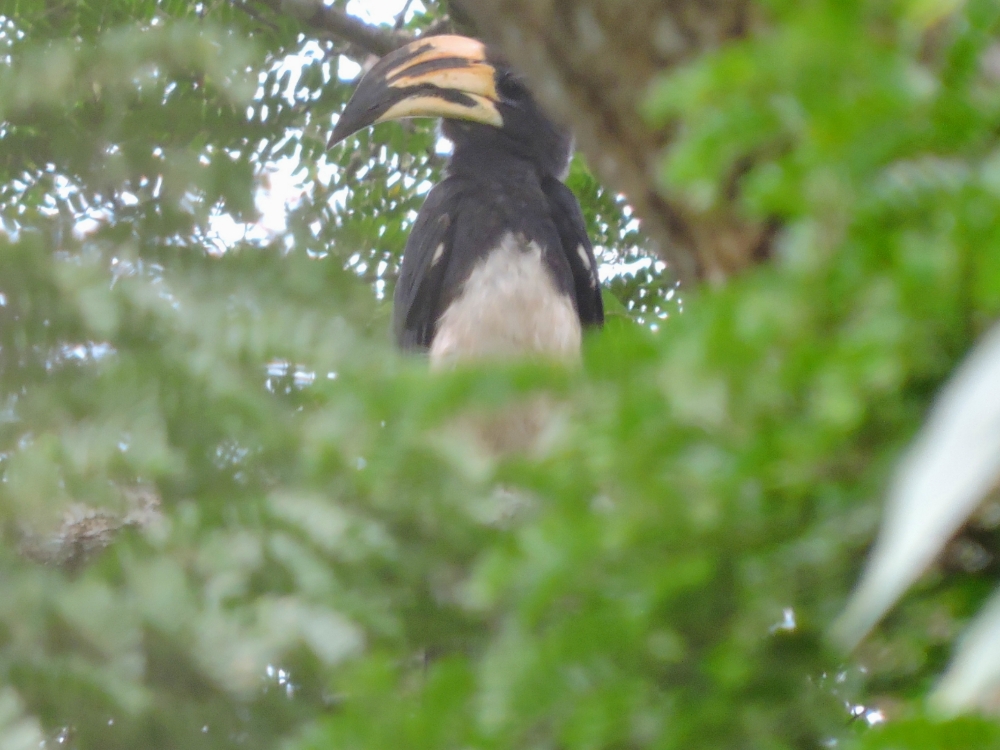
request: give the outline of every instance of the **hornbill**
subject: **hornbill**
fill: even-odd
[[[572,137],[544,115],[521,79],[481,42],[463,36],[445,35],[419,39],[385,56],[364,76],[334,128],[330,147],[368,125],[393,119],[428,116],[444,118],[442,132],[454,145],[446,178],[429,192],[406,244],[394,298],[393,329],[401,348],[429,351],[434,367],[460,359],[480,359],[531,354],[564,358],[579,353],[582,327],[603,325],[603,309],[596,263],[578,202],[562,181],[572,152]]]

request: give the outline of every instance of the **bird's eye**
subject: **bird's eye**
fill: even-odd
[[[503,99],[517,101],[527,97],[527,90],[524,84],[512,73],[505,71],[498,78],[496,84],[498,92]]]

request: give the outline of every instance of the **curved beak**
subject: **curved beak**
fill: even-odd
[[[470,120],[502,128],[503,121],[496,105],[498,98],[495,85],[495,68],[487,61],[485,46],[477,40],[457,35],[439,35],[414,41],[384,56],[362,79],[334,128],[328,148],[365,127],[384,121],[412,117],[440,117]]]

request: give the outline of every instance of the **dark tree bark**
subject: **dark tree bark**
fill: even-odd
[[[746,0],[451,0],[457,16],[471,20],[480,36],[500,49],[527,76],[536,94],[554,117],[571,125],[589,164],[608,186],[625,194],[660,253],[683,281],[702,280],[718,281],[766,256],[772,229],[741,221],[733,211],[720,210],[707,214],[696,212],[664,194],[658,182],[659,160],[670,135],[664,129],[650,127],[641,116],[641,106],[655,76],[701,53],[747,33],[751,24],[751,4]]]

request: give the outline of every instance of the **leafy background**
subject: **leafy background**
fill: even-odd
[[[824,633],[843,607],[877,527],[883,490],[942,382],[1000,311],[1000,8],[993,2],[760,1],[763,28],[664,75],[649,96],[647,117],[675,133],[660,161],[664,192],[710,211],[739,172],[740,212],[778,226],[773,260],[719,286],[677,290],[662,262],[652,256],[624,199],[605,190],[577,158],[568,181],[580,199],[604,269],[610,325],[586,341],[583,367],[564,371],[530,363],[436,374],[392,349],[387,332],[391,286],[408,226],[448,157],[430,122],[380,126],[326,152],[327,133],[359,70],[349,49],[268,2],[2,0],[0,17],[0,747],[533,748],[1000,748],[1000,726],[988,718],[941,719],[924,700],[947,662],[955,636],[994,586],[993,525],[963,540],[983,554],[940,563],[850,658],[828,646]],[[543,393],[564,411],[538,455],[492,459],[476,452],[455,428],[462,413],[507,405]],[[447,8],[413,2],[401,25],[412,32],[438,23]]]

